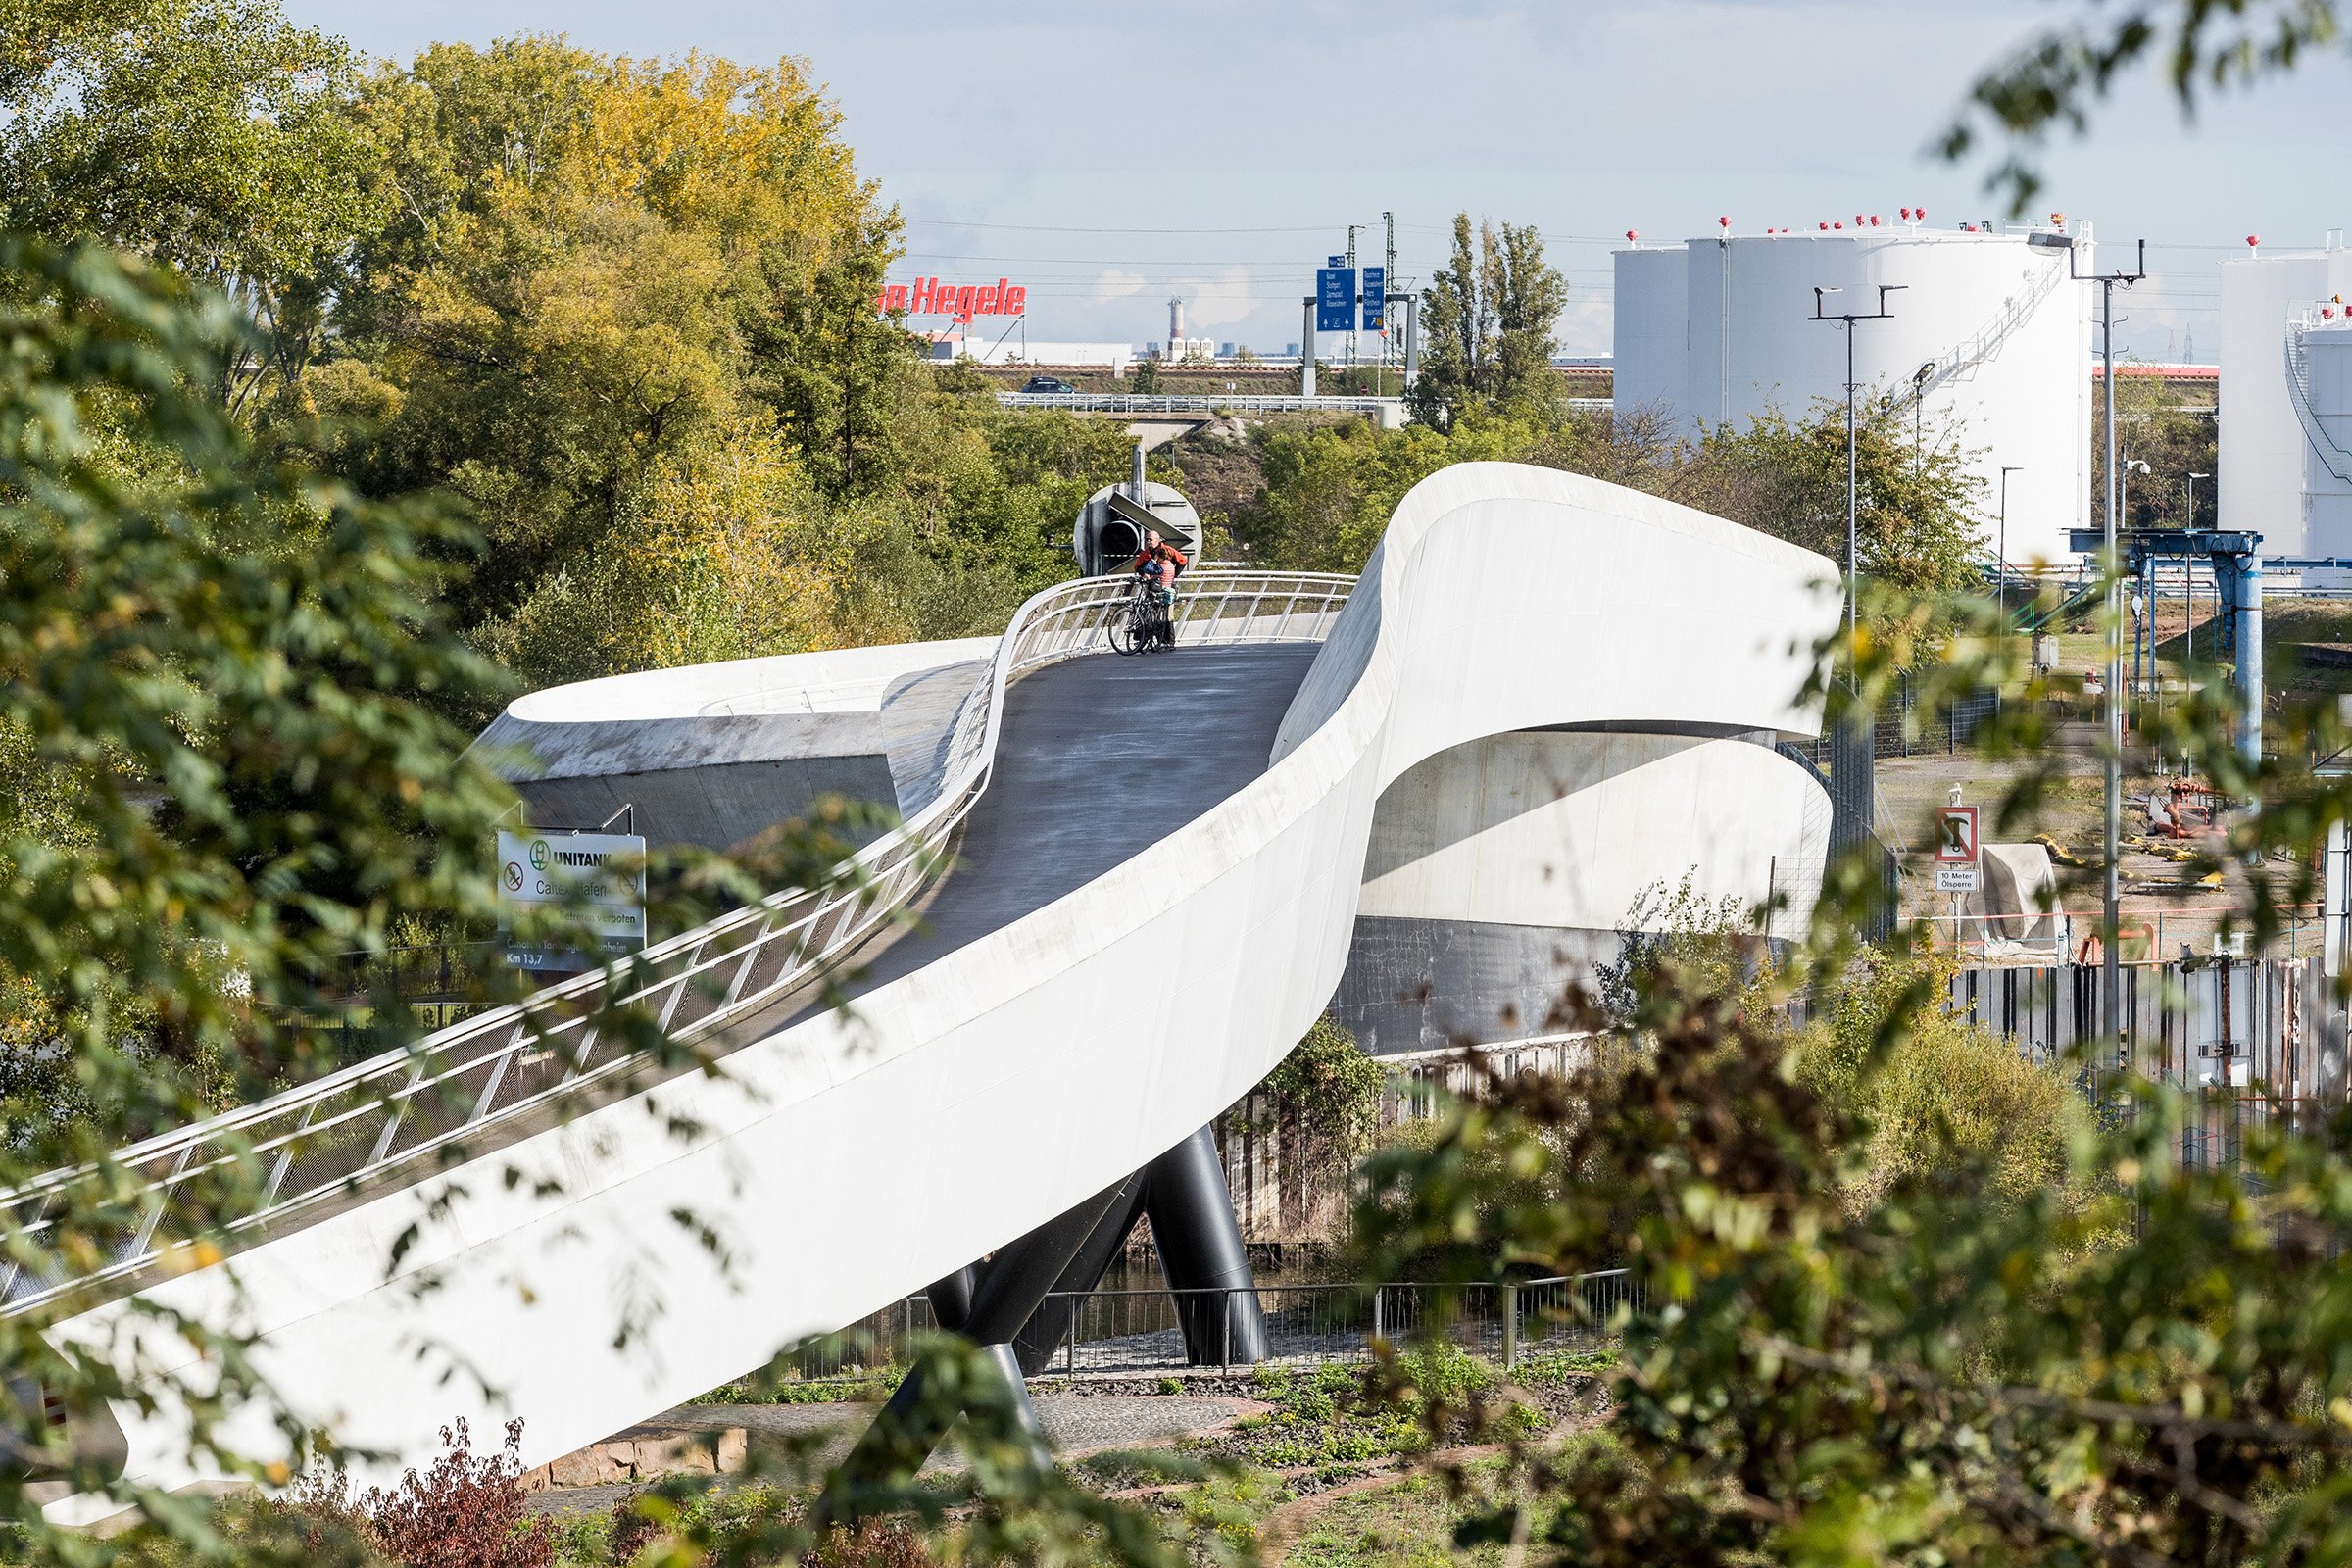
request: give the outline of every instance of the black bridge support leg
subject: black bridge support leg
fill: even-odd
[[[1269,1358],[1270,1349],[1250,1266],[1211,1130],[1205,1126],[1147,1166],[1146,1207],[1165,1280],[1176,1299],[1190,1365],[1246,1365]]]
[[[1039,1375],[1051,1365],[1054,1354],[1072,1331],[1080,1298],[1095,1289],[1122,1250],[1145,1206],[1149,1183],[1146,1173],[1138,1170],[1119,1185],[1116,1196],[1054,1283],[1052,1292],[1013,1339],[1012,1347],[1024,1376]]]
[[[1029,1398],[1013,1341],[1114,1205],[1126,1200],[1136,1178],[1130,1177],[998,1250],[979,1272],[959,1326],[946,1321],[963,1301],[969,1267],[935,1286],[949,1298],[941,1322],[976,1344],[992,1369],[974,1369],[1003,1387],[989,1393],[1007,1395],[1039,1465],[1051,1464],[1051,1453]],[[817,1525],[852,1522],[870,1511],[879,1492],[917,1470],[973,1401],[964,1390],[944,1385],[942,1368],[928,1357],[920,1357],[827,1484],[816,1512]]]

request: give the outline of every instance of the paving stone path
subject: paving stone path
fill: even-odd
[[[1268,1408],[1258,1401],[1230,1396],[1037,1395],[1032,1398],[1048,1437],[1059,1456],[1074,1458],[1112,1449],[1142,1447],[1219,1429],[1243,1415]],[[819,1457],[828,1466],[844,1456],[872,1414],[872,1405],[840,1403],[789,1405],[683,1405],[615,1437],[643,1441],[684,1434],[740,1430],[752,1435],[825,1434]],[[558,1488],[533,1494],[529,1503],[534,1512],[564,1513],[603,1511],[630,1489],[625,1484]],[[956,1463],[951,1446],[933,1465],[946,1469]],[[727,1478],[713,1476],[710,1484],[727,1485]]]

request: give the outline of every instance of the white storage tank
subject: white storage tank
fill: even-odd
[[[2303,480],[2305,495],[2306,554],[2327,557],[2352,557],[2352,321],[2333,302],[2310,311],[2288,330],[2299,353],[2302,385],[2294,389],[2305,406],[2297,417],[2305,438]],[[2333,572],[2325,574],[2328,586],[2343,586],[2352,574]]]
[[[1631,249],[1617,253],[1615,271],[1612,374],[1612,406],[1620,413],[1652,408],[1674,416],[1682,412],[1686,360],[1686,306],[1688,252],[1682,245]]]
[[[1984,484],[1981,507],[1985,555],[1994,552],[2000,467],[2009,465],[2007,553],[2012,561],[2064,558],[2067,529],[2090,525],[2091,331],[2086,288],[2068,282],[2065,251],[2028,246],[2027,233],[1956,232],[1908,225],[1697,238],[1684,244],[1681,365],[1653,298],[1657,250],[1616,252],[1620,310],[1630,279],[1642,315],[1631,331],[1620,327],[1615,371],[1619,388],[1681,384],[1670,399],[1688,434],[1726,421],[1738,427],[1770,411],[1802,419],[1822,401],[1843,403],[1846,328],[1813,320],[1818,286],[1827,312],[1874,312],[1882,284],[1899,287],[1886,298],[1891,318],[1854,326],[1855,378],[1867,397],[1909,388],[1919,379],[1929,388],[1915,425],[1933,443],[1940,426],[1962,448]],[[2083,270],[2092,263],[2087,229],[2077,234]]]
[[[2221,269],[2219,526],[2261,533],[2265,555],[2274,558],[2340,553],[2332,547],[2324,549],[2308,531],[2306,497],[2310,444],[2289,386],[2285,338],[2288,327],[2310,302],[2352,293],[2352,251],[2335,243],[2319,250],[2276,251],[2225,262]]]

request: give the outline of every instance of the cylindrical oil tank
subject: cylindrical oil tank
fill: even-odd
[[[1681,394],[1673,400],[1688,434],[1726,422],[1739,429],[1771,411],[1798,419],[1844,399],[1846,326],[1815,320],[1817,299],[1824,314],[1874,313],[1884,284],[1888,318],[1853,325],[1855,379],[1866,398],[1907,388],[1924,369],[1936,380],[1918,416],[1903,414],[1922,439],[1959,449],[1983,483],[1978,508],[1986,555],[1998,546],[2001,466],[2013,466],[2007,493],[2006,553],[2013,562],[2066,555],[2066,529],[2090,524],[2091,336],[2086,287],[2066,280],[2066,252],[2028,245],[2026,233],[1964,232],[1889,227],[1693,239],[1685,245]],[[1645,387],[1666,373],[1668,332],[1647,323],[1617,356],[1617,384]],[[2079,265],[2091,270],[2086,233],[2079,238]]]
[[[1687,248],[1681,245],[1629,249],[1615,253],[1612,390],[1614,410],[1627,416],[1639,410],[1654,410],[1671,416],[1684,411],[1686,322]]]
[[[2352,473],[2352,323],[2338,313],[2332,319],[2314,317],[2301,330],[2309,411],[2317,429],[2306,434],[2303,470],[2308,549],[2316,557],[2352,557],[2352,479],[2343,476]],[[2329,587],[2352,581],[2352,574],[2327,573]]]

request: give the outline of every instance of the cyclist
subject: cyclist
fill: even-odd
[[[1165,646],[1173,643],[1172,612],[1175,580],[1189,563],[1186,555],[1162,539],[1157,530],[1147,530],[1143,548],[1136,558],[1133,568],[1149,585],[1158,610],[1159,621],[1157,640]]]

